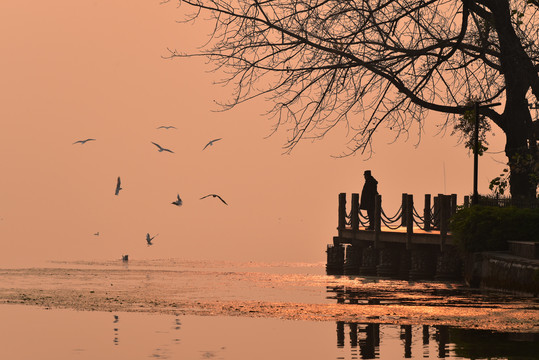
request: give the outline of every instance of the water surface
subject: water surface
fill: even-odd
[[[21,359],[169,358],[270,359],[304,358],[321,359],[362,359],[437,358],[460,359],[485,358],[533,359],[538,352],[539,315],[537,298],[470,289],[457,282],[415,282],[352,276],[326,276],[323,264],[241,263],[168,259],[131,261],[127,264],[114,260],[106,262],[54,262],[38,268],[0,269],[1,339],[9,346],[3,346],[0,358]],[[49,357],[34,357],[37,350]],[[30,347],[23,345],[29,342],[37,345]]]

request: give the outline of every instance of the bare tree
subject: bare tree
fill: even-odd
[[[214,24],[212,37],[199,53],[183,53],[171,49],[169,58],[199,56],[207,57],[225,76],[224,83],[235,86],[231,101],[223,106],[230,108],[259,96],[270,98],[273,105],[269,112],[275,119],[275,130],[282,127],[292,132],[285,147],[289,152],[302,139],[321,138],[339,124],[346,124],[352,131],[346,154],[369,151],[374,133],[382,126],[394,131],[396,137],[406,134],[414,123],[421,130],[428,110],[447,114],[448,121],[470,109],[468,99],[480,99],[482,103],[503,102],[503,111],[486,107],[480,108],[480,113],[501,128],[507,136],[505,152],[509,160],[511,193],[514,197],[535,198],[538,181],[537,133],[534,128],[528,103],[539,100],[539,2],[534,0],[224,0],[181,0],[180,5],[189,9],[184,20],[188,22],[203,17]]]

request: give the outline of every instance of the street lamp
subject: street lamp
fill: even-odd
[[[495,103],[480,105],[479,106],[480,102],[475,102],[474,105],[475,118],[474,137],[474,161],[473,184],[473,188],[472,205],[475,205],[479,203],[478,186],[478,164],[479,142],[479,108],[487,108],[497,106],[502,104],[500,103]]]

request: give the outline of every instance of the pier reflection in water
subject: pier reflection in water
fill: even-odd
[[[380,324],[363,324],[353,323],[337,322],[337,348],[345,348],[345,325],[347,325],[349,329],[350,348],[355,351],[359,346],[360,354],[362,359],[373,359],[377,358],[379,354],[380,338]]]
[[[449,326],[436,326],[430,327],[427,325],[388,325],[372,323],[336,322],[337,334],[337,348],[346,348],[346,334],[348,334],[351,357],[365,359],[376,359],[380,358],[380,352],[381,334],[386,333],[389,338],[395,338],[398,336],[402,343],[402,348],[403,358],[450,358]],[[412,341],[419,341],[422,350],[420,354],[412,354]],[[412,334],[414,329],[415,336],[422,335],[416,340]],[[435,346],[432,346],[430,339],[434,339]]]
[[[497,292],[482,291],[454,283],[438,283],[432,282],[416,283],[412,282],[402,283],[391,281],[384,283],[377,283],[377,280],[363,279],[357,279],[361,282],[354,286],[342,285],[326,285],[326,299],[334,300],[339,304],[370,305],[389,305],[420,306],[477,307],[480,303],[480,308],[497,308],[502,304],[511,304],[526,308],[534,305],[533,298],[528,296]],[[373,284],[376,286],[368,286]]]
[[[423,325],[416,319],[415,324],[390,324],[341,321],[336,322],[336,343],[339,353],[336,359],[501,359],[518,360],[539,359],[539,333],[503,332],[495,329],[483,330],[437,324]],[[363,306],[367,307],[388,305],[421,307],[426,306],[433,306],[439,309],[443,306],[457,307],[468,310],[476,306],[497,309],[501,302],[520,300],[517,296],[486,294],[470,289],[417,289],[403,293],[396,291],[381,291],[377,288],[374,292],[359,286],[326,286],[327,299],[332,299],[344,306]],[[371,316],[372,320],[377,322],[378,316]],[[490,320],[484,317],[485,323]],[[529,310],[534,311],[534,307]]]
[[[388,358],[388,353],[393,358],[416,359],[420,358],[427,359],[510,359],[514,360],[535,359],[539,358],[539,334],[521,333],[502,333],[493,331],[456,328],[442,325],[438,326],[418,325],[394,325],[370,323],[336,322],[337,348],[342,351],[336,358],[341,359],[381,359]],[[400,340],[401,352],[401,358],[395,348],[396,340]]]

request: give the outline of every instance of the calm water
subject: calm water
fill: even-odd
[[[39,268],[0,269],[0,359],[235,359],[506,359],[539,359],[539,306],[535,298],[467,289],[458,283],[412,282],[370,278],[325,276],[323,264],[264,264],[169,260],[130,261],[129,266],[118,261],[50,263]]]

